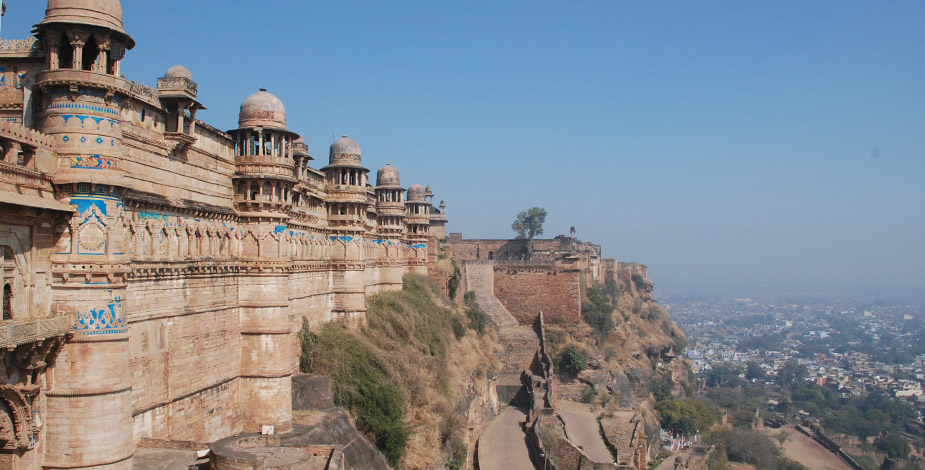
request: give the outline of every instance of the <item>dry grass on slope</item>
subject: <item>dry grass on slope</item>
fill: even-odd
[[[338,341],[350,345],[349,338],[357,340],[370,355],[366,358],[383,374],[384,387],[394,387],[400,392],[402,415],[398,418],[410,433],[398,449],[393,442],[386,440],[384,450],[397,467],[411,469],[437,468],[465,442],[466,419],[464,415],[467,390],[474,389],[473,384],[487,380],[488,371],[498,366],[493,354],[499,347],[492,334],[479,335],[467,327],[467,319],[450,302],[431,279],[419,276],[405,276],[402,291],[372,295],[368,300],[368,327],[362,331],[352,332],[333,326],[324,328],[319,336],[339,336],[329,345],[336,349]],[[332,376],[336,388],[348,390],[357,385],[355,371],[363,368],[345,367],[336,362],[338,355],[316,348],[312,353],[314,371]],[[363,408],[378,405],[358,402],[353,410],[361,427],[374,434],[375,430],[363,425],[364,413],[376,411]],[[373,436],[381,449],[379,436]]]

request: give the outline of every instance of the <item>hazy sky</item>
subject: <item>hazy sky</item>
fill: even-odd
[[[287,106],[289,127],[305,136],[321,168],[334,135],[348,134],[364,147],[363,163],[373,171],[388,162],[399,168],[403,185],[430,183],[447,205],[450,231],[462,231],[466,237],[507,237],[516,212],[538,204],[549,211],[545,235],[554,236],[576,226],[580,238],[602,244],[605,256],[647,263],[659,291],[736,283],[829,286],[925,285],[925,2],[778,1],[770,2],[581,2],[287,1],[123,0],[125,27],[138,43],[123,62],[125,76],[154,86],[167,68],[180,62],[191,70],[207,110],[196,116],[221,129],[235,128],[239,102],[262,86],[277,94]],[[26,37],[45,12],[43,0],[8,0],[2,27],[3,38]]]

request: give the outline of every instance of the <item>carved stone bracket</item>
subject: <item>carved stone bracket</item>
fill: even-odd
[[[0,402],[5,406],[0,406],[0,450],[25,450],[34,446],[34,428],[31,408],[22,393],[14,385],[0,385]]]

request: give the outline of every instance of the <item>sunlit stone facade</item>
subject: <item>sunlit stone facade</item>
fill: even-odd
[[[433,206],[432,192],[414,189],[406,200],[397,169],[386,164],[371,183],[358,144],[345,136],[331,146],[327,167],[314,169],[307,144],[287,126],[284,102],[264,89],[242,101],[238,128],[224,132],[196,119],[203,106],[192,73],[182,66],[171,66],[153,89],[122,78],[121,62],[135,45],[123,26],[119,0],[49,0],[46,15],[35,27],[35,39],[0,41],[0,252],[2,263],[3,311],[0,338],[0,468],[127,468],[142,437],[205,442],[272,424],[278,433],[291,428],[291,377],[298,364],[297,331],[305,318],[313,328],[334,320],[353,326],[365,323],[367,294],[400,288],[404,273],[427,272],[446,221],[443,204]]]

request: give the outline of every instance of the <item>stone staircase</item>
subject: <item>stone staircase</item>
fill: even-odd
[[[529,370],[539,346],[539,340],[537,335],[531,327],[520,324],[494,295],[494,272],[492,262],[465,262],[466,284],[469,290],[474,291],[479,306],[488,316],[492,325],[498,334],[499,340],[504,348],[501,359],[504,366],[502,374],[515,374],[518,378],[522,370]]]

